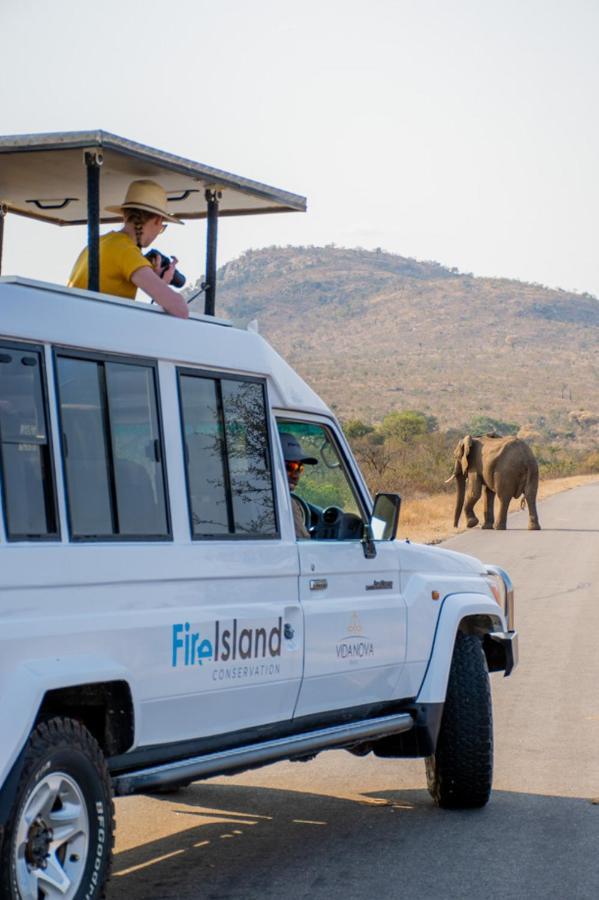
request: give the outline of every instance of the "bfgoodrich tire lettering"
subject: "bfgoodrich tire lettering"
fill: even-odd
[[[26,748],[24,766],[0,859],[0,900],[36,900],[60,896],[67,900],[99,900],[104,897],[111,866],[114,826],[111,784],[104,757],[96,741],[81,723],[67,718],[55,718],[40,724],[31,734]]]
[[[443,715],[435,753],[426,759],[426,771],[429,792],[437,805],[444,808],[471,808],[484,806],[490,797],[493,767],[493,740],[492,707],[488,671],[480,637],[457,632]]]

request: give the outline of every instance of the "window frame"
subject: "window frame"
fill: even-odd
[[[166,461],[166,444],[163,425],[162,402],[158,360],[150,358],[100,352],[56,345],[52,347],[57,418],[59,426],[59,442],[69,539],[72,543],[133,543],[150,542],[173,543],[173,533],[168,476],[168,467]],[[59,358],[76,359],[104,364],[109,363],[133,365],[152,369],[156,404],[156,415],[161,458],[160,462],[162,471],[165,509],[166,531],[164,535],[141,534],[137,535],[125,535],[116,533],[105,535],[73,535],[73,528],[68,479],[65,455],[62,407],[59,380]],[[109,467],[109,490],[113,527],[118,518],[115,469],[113,455],[113,441],[106,374],[102,367],[101,387],[105,404],[103,419]]]
[[[6,483],[6,475],[4,470],[3,455],[0,448],[0,493],[2,505],[2,515],[4,527],[4,534],[6,543],[33,543],[62,542],[60,511],[58,501],[56,470],[52,424],[50,416],[49,399],[47,384],[47,374],[44,344],[30,343],[0,338],[0,351],[4,349],[38,354],[43,409],[45,418],[47,441],[45,445],[48,449],[48,465],[50,480],[49,488],[42,476],[45,498],[46,502],[51,501],[53,508],[55,527],[55,532],[48,532],[42,535],[11,535],[9,528]]]
[[[347,479],[365,524],[370,520],[373,502],[365,496],[361,479],[356,478],[356,463],[354,459],[350,458],[340,438],[341,429],[331,420],[314,417],[309,414],[305,414],[300,411],[296,414],[290,410],[274,410],[274,417],[278,436],[280,423],[315,425],[321,427],[330,437],[337,452]],[[336,543],[327,539],[321,542],[329,544]],[[350,543],[345,540],[338,543]]]
[[[278,499],[274,466],[273,443],[273,419],[269,400],[268,383],[265,377],[196,368],[188,366],[175,366],[178,398],[178,411],[181,431],[182,461],[184,470],[189,529],[191,541],[268,541],[281,539]],[[183,403],[181,387],[181,375],[211,380],[217,384],[216,390],[218,413],[224,427],[225,423],[221,381],[251,382],[261,385],[264,407],[267,444],[267,456],[270,472],[270,479],[273,501],[274,533],[266,535],[255,534],[250,535],[232,532],[227,534],[207,535],[194,534],[193,515],[190,490],[188,458]],[[234,522],[234,515],[227,442],[226,426],[223,430],[224,457],[223,462],[228,520]]]

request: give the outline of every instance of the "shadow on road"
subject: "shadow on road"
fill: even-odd
[[[108,900],[272,900],[310,898],[433,900],[437,898],[503,898],[594,898],[599,897],[599,808],[586,799],[495,792],[486,809],[466,812],[441,811],[433,806],[425,790],[384,792],[352,800],[285,790],[218,784],[197,784],[178,794],[155,799],[160,816],[175,816],[189,819],[178,833],[118,854]]]

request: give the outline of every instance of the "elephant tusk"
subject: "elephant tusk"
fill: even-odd
[[[455,474],[452,474],[449,478],[444,481],[445,485],[449,483],[456,477]]]

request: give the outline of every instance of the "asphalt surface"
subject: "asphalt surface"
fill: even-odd
[[[507,568],[516,587],[516,622],[520,635],[520,666],[510,678],[492,675],[495,723],[495,774],[492,800],[482,811],[452,812],[435,809],[426,790],[423,762],[354,757],[343,751],[327,752],[310,763],[283,763],[239,776],[198,783],[177,794],[117,800],[117,855],[108,900],[322,900],[466,898],[502,898],[599,898],[599,655],[599,482],[549,498],[539,505],[542,532],[527,532],[525,512],[509,516],[507,532],[471,531],[444,544]]]

